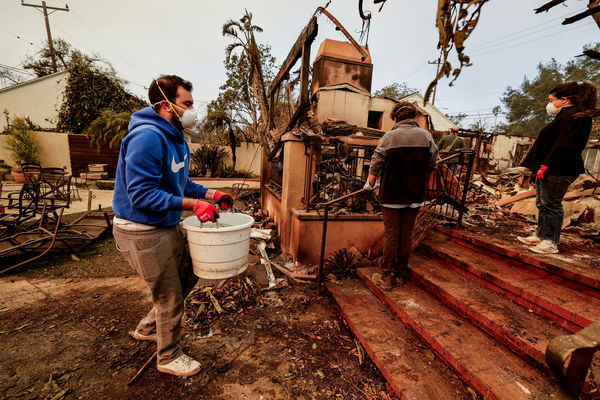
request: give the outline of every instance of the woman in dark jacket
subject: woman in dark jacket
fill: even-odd
[[[578,175],[585,172],[582,156],[582,152],[585,148],[591,131],[592,119],[587,112],[596,108],[597,96],[596,88],[588,83],[569,82],[559,85],[551,90],[548,97],[549,102],[546,108],[548,113],[557,116],[547,125],[541,129],[532,147],[521,165],[535,173],[536,187],[536,205],[538,209],[538,224],[536,234],[526,237],[516,237],[523,243],[535,246],[530,248],[531,251],[542,254],[558,253],[558,245],[564,216],[562,202],[564,196],[568,188]]]

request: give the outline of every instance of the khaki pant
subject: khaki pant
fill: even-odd
[[[395,209],[394,208],[382,207],[382,216],[385,230],[384,238],[382,268],[384,275],[392,273],[394,276],[399,277],[408,273],[408,263],[412,248],[412,237],[414,225],[419,208],[410,208],[410,207]]]
[[[168,228],[161,228],[145,231],[130,231],[114,226],[113,232],[118,249],[132,267],[145,281],[150,291],[153,307],[150,311],[139,323],[137,327],[138,332],[147,335],[157,332],[157,356],[158,364],[167,364],[183,354],[179,344],[181,335],[181,322],[184,310],[184,300],[191,291],[199,279],[194,275],[185,237],[181,225]]]

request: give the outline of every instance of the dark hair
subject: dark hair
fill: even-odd
[[[151,82],[148,92],[148,97],[155,111],[158,111],[159,105],[155,103],[165,100],[163,95],[157,85],[157,81],[169,102],[175,103],[178,87],[181,87],[188,91],[192,91],[192,83],[183,79],[176,75],[162,75],[157,79]]]
[[[412,103],[405,101],[399,101],[391,112],[391,118],[396,122],[407,119],[413,119],[417,116],[418,112],[416,106]]]
[[[577,83],[579,82],[568,82],[559,85],[552,89],[549,94],[551,94],[558,98],[566,97],[570,99],[572,103],[582,110],[596,109],[597,99],[597,90],[592,84],[585,82]]]

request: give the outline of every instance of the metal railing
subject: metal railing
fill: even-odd
[[[461,224],[463,215],[466,210],[465,205],[470,183],[475,152],[469,149],[451,152],[442,154],[435,172],[431,174],[427,190],[428,207],[424,207],[422,212],[430,213],[448,220],[454,220],[458,228]],[[367,190],[362,188],[366,180],[359,183],[361,188],[346,194],[314,204],[314,210],[323,210],[323,224],[318,277],[318,286],[317,293],[320,294],[321,290],[327,233],[327,228],[329,212],[333,206],[349,199],[355,198]],[[354,175],[349,174],[348,182],[354,182]],[[319,166],[325,165],[325,170],[329,168],[325,162]],[[312,204],[308,202],[307,209]]]
[[[375,146],[355,145],[349,145],[344,143],[332,144],[317,144],[311,143],[306,146],[306,169],[303,200],[307,211],[321,203],[344,196],[363,187],[368,175],[369,165]]]
[[[447,220],[456,221],[456,226],[461,227],[463,215],[466,210],[466,203],[473,170],[473,164],[475,157],[475,151],[471,149],[463,149],[448,152],[440,153],[440,160],[435,172],[430,175],[427,191],[427,200],[436,202],[439,206],[434,211]]]

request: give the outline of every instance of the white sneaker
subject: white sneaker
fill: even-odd
[[[529,248],[530,251],[541,254],[554,254],[559,253],[559,251],[556,244],[549,240],[542,240],[538,245],[533,247]]]
[[[174,360],[169,363],[162,365],[158,364],[157,367],[158,371],[174,375],[183,377],[187,377],[192,376],[200,372],[201,368],[201,364],[197,361],[183,353],[181,356]]]
[[[535,245],[539,244],[542,240],[540,237],[535,234],[525,237],[517,236],[517,240],[527,245]]]

